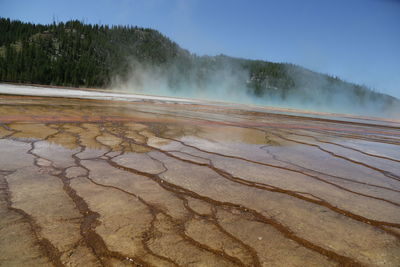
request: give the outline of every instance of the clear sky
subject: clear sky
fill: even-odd
[[[66,0],[0,0],[0,16],[37,23],[50,23],[54,20],[59,21],[78,19],[90,23],[133,25],[157,29],[184,48],[200,55],[214,55],[223,53],[231,56],[280,62],[289,62],[304,66],[313,70],[338,76],[348,81],[364,84],[377,90],[400,98],[400,0],[278,0],[274,1],[262,0]]]

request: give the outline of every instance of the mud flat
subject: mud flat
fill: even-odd
[[[156,99],[135,102],[27,96],[0,95],[0,266],[262,266],[400,266],[400,125],[395,122],[325,115],[316,117],[225,105]]]

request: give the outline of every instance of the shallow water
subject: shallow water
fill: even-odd
[[[336,118],[314,118],[255,111],[226,106],[156,102],[135,102],[65,99],[44,97],[0,96],[0,266],[125,266],[322,266],[339,265],[400,266],[400,127],[395,124],[340,121]]]

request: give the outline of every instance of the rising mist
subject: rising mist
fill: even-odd
[[[247,65],[248,61],[224,56],[210,57],[192,57],[190,61],[183,62],[178,60],[162,65],[155,65],[132,60],[127,74],[123,77],[117,74],[112,79],[111,88],[133,93],[179,97],[271,106],[337,113],[345,113],[384,117],[398,118],[400,113],[399,100],[389,96],[372,91],[367,88],[349,83],[336,78],[321,74],[296,66],[288,64],[278,64],[285,75],[281,75],[257,72]]]

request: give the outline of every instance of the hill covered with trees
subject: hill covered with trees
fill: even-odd
[[[139,87],[146,92],[159,86],[177,95],[188,96],[201,96],[220,99],[233,100],[232,94],[239,98],[246,97],[256,103],[284,105],[288,103],[295,107],[314,106],[332,108],[353,106],[362,109],[373,106],[375,110],[393,110],[399,106],[399,99],[379,93],[362,86],[346,82],[338,78],[314,72],[292,64],[242,59],[225,56],[197,56],[182,48],[156,30],[127,26],[114,26],[85,24],[77,20],[46,25],[27,23],[0,18],[0,82],[12,82],[81,87],[95,87],[108,88],[122,85]]]

